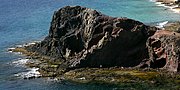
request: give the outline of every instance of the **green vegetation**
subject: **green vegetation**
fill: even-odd
[[[70,70],[67,70],[59,67],[61,64],[60,60],[50,60],[50,58],[46,56],[39,55],[35,53],[29,52],[23,48],[17,48],[12,51],[14,52],[21,52],[26,55],[31,57],[28,58],[34,58],[28,64],[27,62],[27,66],[32,67],[37,67],[41,69],[39,70],[43,77],[51,77],[56,78],[59,80],[63,80],[77,83],[86,84],[105,84],[116,85],[122,87],[135,87],[132,89],[136,89],[144,87],[145,88],[159,87],[161,89],[168,89],[163,87],[167,87],[171,89],[179,89],[180,87],[180,74],[172,74],[164,71],[159,70],[149,69],[144,70],[131,68],[120,68],[116,67],[108,68],[82,68]]]

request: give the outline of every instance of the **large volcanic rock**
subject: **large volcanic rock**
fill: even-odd
[[[137,65],[144,59],[149,57],[148,50],[146,47],[146,42],[149,36],[151,36],[155,33],[156,29],[155,27],[150,27],[145,25],[141,22],[126,18],[116,18],[107,16],[100,13],[95,10],[83,7],[78,6],[72,7],[68,6],[63,8],[62,8],[54,13],[49,32],[49,35],[40,43],[27,47],[27,50],[51,57],[52,61],[54,59],[62,61],[61,65],[65,66],[69,68],[86,67],[109,67],[113,66],[132,67]]]
[[[150,59],[149,57],[150,62],[149,64],[151,68],[158,68],[167,69],[165,70],[176,72],[180,70],[180,61],[179,63],[180,57],[180,34],[175,32],[166,31],[164,30],[160,30],[162,31],[158,31],[152,36],[148,39],[147,44],[149,52]]]

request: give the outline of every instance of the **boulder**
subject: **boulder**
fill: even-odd
[[[59,60],[62,62],[61,66],[65,66],[67,68],[90,67],[109,67],[116,66],[129,67],[133,67],[139,64],[144,58],[149,58],[148,54],[148,50],[146,47],[146,42],[149,36],[153,35],[157,29],[157,28],[144,25],[143,23],[131,19],[120,17],[122,18],[117,18],[104,15],[94,10],[87,8],[78,6],[70,7],[72,6],[67,6],[60,9],[54,13],[49,31],[49,35],[40,43],[26,47],[27,50],[31,52],[35,52],[41,55],[45,55],[51,57],[51,60]]]

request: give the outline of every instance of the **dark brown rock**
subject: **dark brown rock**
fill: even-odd
[[[72,7],[68,6],[63,8],[62,8],[54,13],[49,32],[49,35],[40,43],[27,47],[28,51],[34,52],[51,57],[52,60],[56,59],[64,62],[60,66],[67,68],[90,67],[107,67],[116,66],[129,67],[133,67],[137,65],[144,59],[149,58],[148,51],[146,47],[146,42],[149,36],[153,35],[157,29],[154,27],[150,27],[145,25],[141,22],[126,18],[116,18],[107,16],[100,13],[95,10],[83,7],[78,6]]]
[[[151,62],[150,65],[151,68],[156,68],[167,69],[165,70],[176,72],[180,70],[180,61],[179,63],[180,55],[179,57],[180,53],[180,35],[179,33],[163,30],[159,31],[158,31],[152,36],[148,39],[147,44],[149,52],[149,54],[150,58],[149,58]]]

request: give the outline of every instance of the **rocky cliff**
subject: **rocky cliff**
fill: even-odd
[[[70,68],[91,67],[111,67],[115,66],[124,67],[134,67],[138,65],[141,67],[146,67],[158,68],[165,67],[169,68],[173,67],[173,71],[178,68],[179,58],[179,50],[178,46],[179,46],[177,37],[170,34],[163,35],[153,34],[157,32],[157,28],[144,25],[143,23],[131,19],[120,17],[122,18],[117,18],[104,15],[94,10],[87,8],[78,6],[72,7],[68,6],[63,8],[62,8],[54,13],[49,31],[49,34],[42,42],[26,47],[26,50],[50,57],[50,61],[58,60],[62,63],[58,67]],[[160,40],[156,38],[158,36]],[[167,54],[164,56],[162,55]]]

